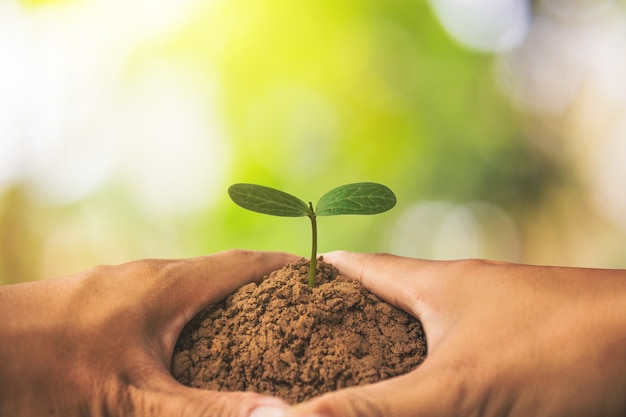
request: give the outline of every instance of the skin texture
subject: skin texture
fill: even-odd
[[[326,261],[332,263],[344,274],[362,281],[366,287],[387,301],[419,318],[423,323],[428,342],[429,356],[422,365],[409,374],[368,386],[337,391],[299,405],[289,412],[289,416],[375,417],[496,416],[527,417],[626,416],[626,271],[529,266],[475,260],[438,262],[404,258],[382,254],[360,254],[345,252],[333,252],[323,255]]]
[[[280,400],[249,393],[219,393],[183,387],[169,375],[171,352],[183,325],[205,305],[221,299],[240,286],[295,260],[295,256],[279,253],[230,251],[199,258],[182,260],[143,260],[117,266],[103,266],[66,278],[0,287],[0,416],[251,416],[405,417],[466,416],[554,417],[625,416],[626,408],[626,271],[528,266],[475,260],[440,262],[403,258],[390,255],[335,252],[323,255],[343,273],[363,282],[368,289],[422,320],[429,345],[429,357],[412,373],[376,384],[330,393],[290,409]]]
[[[236,250],[198,258],[179,260],[143,260],[116,266],[103,266],[75,275],[57,279],[0,287],[0,416],[194,416],[246,416],[254,410],[260,412],[270,406],[285,406],[280,400],[249,393],[218,393],[184,387],[174,380],[169,371],[171,357],[176,340],[185,323],[204,306],[222,299],[241,285],[259,279],[270,272],[296,260],[295,256],[282,253],[256,252]]]

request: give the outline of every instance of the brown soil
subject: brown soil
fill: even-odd
[[[298,403],[330,391],[352,386],[368,384],[405,373],[413,369],[425,359],[426,343],[421,324],[413,317],[383,301],[363,287],[360,282],[342,277],[333,266],[319,261],[316,287],[312,289],[307,286],[308,261],[303,259],[270,274],[260,283],[243,286],[225,300],[202,311],[191,320],[180,335],[172,360],[172,372],[176,379],[188,386],[225,391],[250,391],[277,396],[290,403]]]

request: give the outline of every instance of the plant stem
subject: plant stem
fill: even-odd
[[[308,284],[310,288],[314,288],[315,284],[316,271],[317,263],[317,233],[316,216],[312,206],[312,202],[309,202],[310,213],[308,215],[311,221],[312,231],[312,246],[310,262]]]

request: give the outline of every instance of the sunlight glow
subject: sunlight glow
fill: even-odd
[[[207,87],[187,68],[143,58],[137,59],[137,51],[144,42],[166,37],[189,19],[194,1],[171,2],[166,0],[151,1],[92,0],[49,5],[26,10],[11,0],[0,5],[0,112],[0,190],[16,182],[27,184],[34,196],[48,204],[68,204],[84,197],[126,172],[134,195],[145,197],[144,204],[156,210],[185,210],[205,206],[217,183],[221,187],[228,164],[228,152],[215,113],[211,108],[216,89]]]
[[[400,216],[392,232],[391,245],[391,252],[405,256],[439,260],[473,258],[482,258],[505,261],[519,261],[521,257],[521,243],[517,226],[507,213],[493,204],[482,202],[474,202],[458,205],[442,201],[427,201],[413,205]]]
[[[431,3],[443,25],[456,40],[466,46],[484,52],[501,52],[517,46],[525,37],[530,19],[530,6],[526,0],[430,0]]]

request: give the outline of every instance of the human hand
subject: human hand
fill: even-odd
[[[405,375],[367,386],[346,389],[327,394],[295,407],[289,416],[370,417],[508,416],[513,417],[626,416],[626,271],[532,266],[473,260],[459,261],[427,261],[380,254],[361,254],[345,252],[333,252],[324,255],[325,261],[335,265],[342,274],[361,280],[366,287],[386,300],[420,319],[427,337],[428,357],[417,369]]]
[[[220,393],[183,387],[169,374],[170,362],[175,343],[184,325],[205,305],[218,301],[243,284],[258,279],[289,262],[295,261],[296,257],[282,253],[239,251],[229,251],[199,258],[179,260],[151,260],[137,261],[117,266],[104,266],[64,278],[0,287],[0,416],[108,416],[246,416],[255,409],[286,405],[280,400],[251,393]]]

